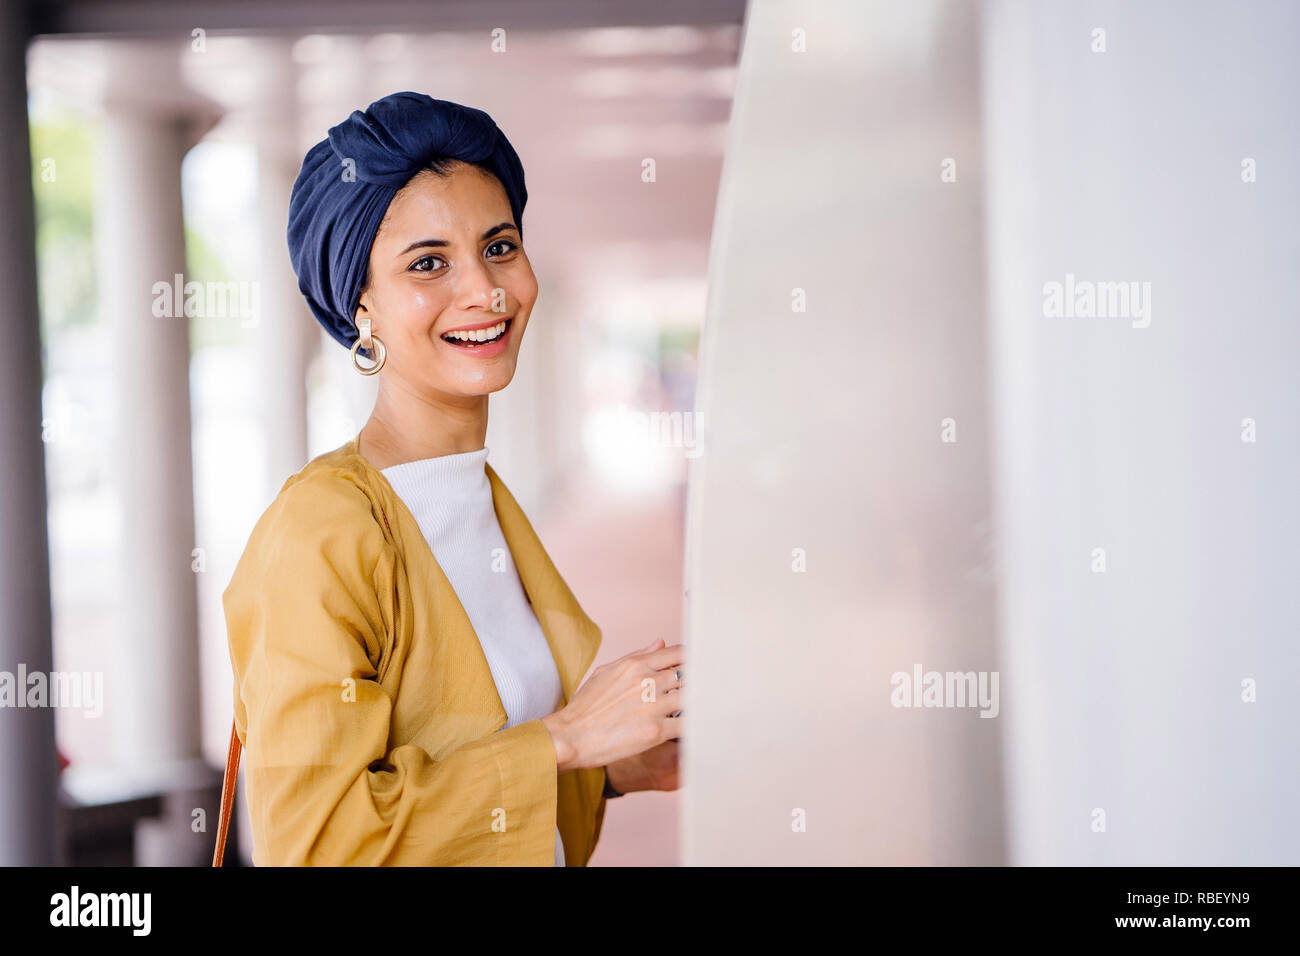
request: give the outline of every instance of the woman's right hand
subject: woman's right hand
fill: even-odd
[[[679,735],[680,719],[667,716],[681,709],[680,684],[673,671],[683,665],[685,648],[680,644],[665,646],[660,638],[646,648],[596,668],[564,708],[541,719],[553,738],[557,756],[557,772],[606,766],[615,761],[637,754]]]

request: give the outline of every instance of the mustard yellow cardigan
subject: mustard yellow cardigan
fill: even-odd
[[[291,475],[257,523],[223,597],[234,678],[235,726],[243,746],[255,865],[553,865],[555,828],[559,827],[568,866],[585,866],[598,841],[605,809],[603,767],[558,773],[553,740],[538,718],[499,731],[508,720],[479,641],[456,594],[436,561],[416,520],[382,474],[360,455],[356,438]],[[602,637],[560,576],[513,496],[488,464],[495,511],[529,599],[554,655],[567,703],[594,659]]]

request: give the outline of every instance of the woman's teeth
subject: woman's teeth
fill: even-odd
[[[507,319],[492,327],[478,330],[456,331],[447,333],[442,336],[447,341],[472,346],[489,343],[499,338],[505,331],[511,320]]]

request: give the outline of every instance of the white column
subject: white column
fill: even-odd
[[[328,128],[342,121],[354,110],[364,109],[377,98],[393,91],[385,89],[376,91],[372,64],[367,56],[365,42],[353,36],[332,36],[325,42],[317,45],[318,59],[303,65],[304,95],[312,97],[311,103],[303,104],[303,112],[317,125],[306,130],[296,159],[300,164],[307,149],[325,136]],[[320,352],[322,377],[331,385],[329,412],[313,418],[320,432],[311,434],[313,450],[318,455],[354,438],[371,414],[378,394],[380,375],[364,376],[355,370],[347,350],[326,333],[314,320],[316,348]]]
[[[307,402],[306,381],[309,361],[320,347],[319,327],[305,304],[290,262],[286,238],[289,198],[303,156],[298,148],[297,71],[292,61],[288,40],[272,39],[257,41],[250,68],[256,71],[258,98],[250,111],[258,168],[258,232],[261,268],[260,315],[254,338],[260,369],[259,381],[268,467],[268,499],[278,491],[285,479],[302,468],[308,459]]]
[[[702,455],[691,460],[686,577],[687,692],[682,834],[684,864],[994,864],[1002,859],[997,725],[973,700],[959,710],[894,706],[895,673],[969,673],[992,689],[994,594],[983,565],[990,488],[987,474],[984,294],[974,7],[960,0],[908,3],[825,0],[750,3],[715,223],[697,405],[702,418]],[[956,180],[943,180],[945,157],[954,159]]]
[[[200,735],[198,625],[195,575],[191,567],[195,536],[189,388],[190,342],[182,301],[172,303],[174,315],[154,316],[155,283],[171,284],[186,271],[180,172],[183,156],[215,119],[207,104],[186,98],[174,68],[176,51],[158,44],[105,43],[105,88],[99,142],[96,222],[100,303],[115,344],[117,408],[116,478],[122,507],[122,554],[117,572],[122,598],[118,667],[105,683],[106,709],[112,712],[116,761],[143,786],[170,793],[210,782],[211,774],[202,758]],[[210,843],[209,835],[188,833],[188,807],[169,803],[163,822],[143,829],[138,847],[142,864],[193,862]]]
[[[230,125],[251,140],[256,150],[258,189],[256,232],[259,249],[259,316],[250,336],[259,373],[256,379],[258,415],[267,466],[264,496],[267,503],[276,495],[287,477],[300,470],[309,459],[307,381],[310,363],[322,346],[320,330],[298,289],[288,251],[286,233],[290,195],[305,150],[300,149],[298,72],[291,55],[292,42],[281,38],[250,40],[247,54],[239,64],[240,72],[255,79],[241,89],[243,96],[228,105],[235,114]],[[227,858],[233,860],[236,853],[249,864],[254,850],[242,763],[234,810],[234,833],[227,846]],[[228,738],[230,709],[222,705],[221,741]],[[223,628],[221,646],[226,644]]]

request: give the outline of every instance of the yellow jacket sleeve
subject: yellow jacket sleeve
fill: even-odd
[[[287,484],[259,521],[223,597],[235,683],[236,725],[245,747],[245,770],[257,865],[476,865],[545,864],[553,860],[557,806],[557,767],[553,741],[541,720],[532,720],[464,744],[436,760],[416,745],[393,745],[390,722],[396,688],[384,684],[386,656],[397,596],[392,585],[396,555],[361,488],[338,479]]]

